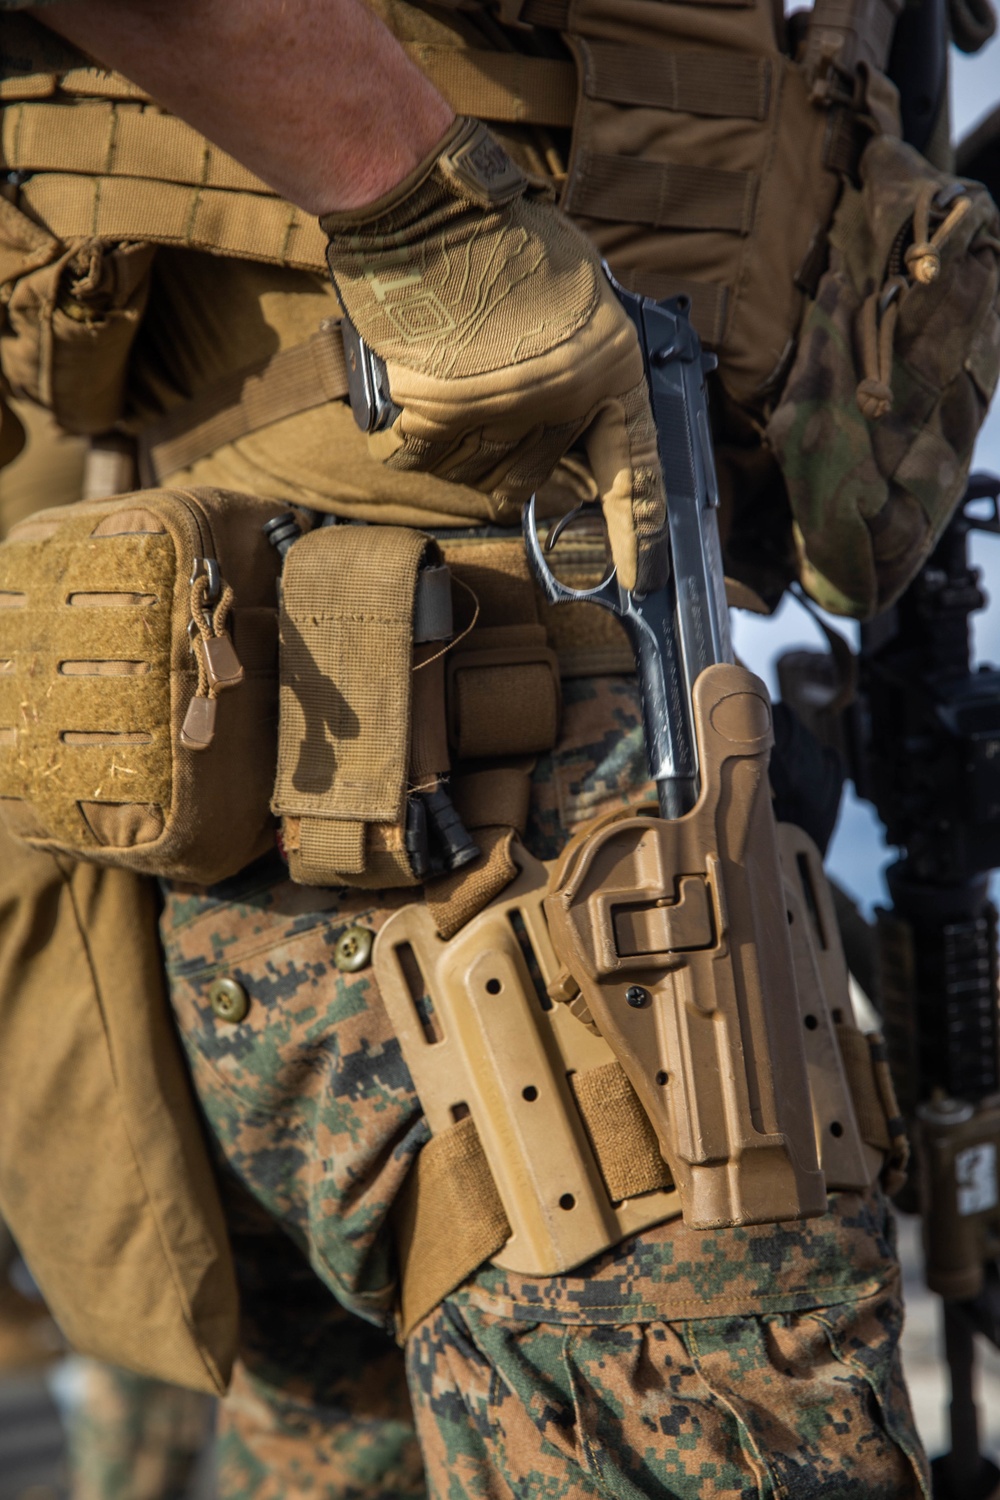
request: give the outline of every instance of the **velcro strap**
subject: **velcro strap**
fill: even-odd
[[[302,879],[319,885],[331,872],[346,875],[361,874],[365,868],[365,825],[361,822],[307,816],[301,819],[299,842],[297,850]]]
[[[405,1338],[414,1326],[475,1269],[500,1250],[512,1232],[472,1118],[468,1116],[434,1137],[419,1151],[395,1210],[394,1227],[401,1270],[400,1339]]]
[[[324,320],[318,332],[305,342],[276,354],[264,365],[240,371],[146,426],[139,435],[139,462],[143,485],[159,485],[164,477],[188,467],[223,446],[298,413],[346,396],[347,380],[339,320]]]
[[[400,1337],[405,1338],[417,1323],[485,1261],[500,1250],[512,1231],[471,1116],[431,1138],[418,1155],[400,1198],[394,1220],[401,1273]],[[655,1134],[621,1066],[614,1062],[572,1076],[573,1089],[611,1198],[618,1201],[673,1184],[669,1169],[659,1155]]]
[[[447,693],[450,741],[460,759],[533,754],[551,749],[557,740],[560,705],[559,668],[556,653],[549,648],[543,625],[516,625],[476,629],[447,660]],[[516,714],[509,711],[512,703],[517,705]]]
[[[563,206],[573,214],[622,222],[647,224],[659,228],[731,231],[747,235],[752,225],[756,191],[756,177],[748,172],[642,160],[632,157],[581,151]]]
[[[655,1130],[620,1064],[614,1061],[571,1076],[570,1082],[611,1199],[616,1202],[656,1189],[674,1187],[672,1175],[660,1152]]]
[[[457,933],[495,898],[517,875],[517,866],[511,853],[515,833],[511,827],[476,828],[476,839],[483,856],[473,864],[452,874],[427,883],[424,893],[426,906],[440,937],[446,942]]]
[[[451,787],[454,803],[465,826],[471,830],[497,825],[514,829],[523,836],[526,830],[530,800],[532,762],[464,772],[453,779]]]
[[[770,95],[772,65],[768,58],[721,51],[666,51],[601,42],[578,42],[583,70],[583,91],[588,97],[617,103],[684,112],[707,117],[734,117],[760,121],[767,118]]]

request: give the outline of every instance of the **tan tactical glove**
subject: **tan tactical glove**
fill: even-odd
[[[586,237],[527,180],[483,125],[459,118],[438,151],[390,194],[358,211],[328,215],[320,221],[330,237],[329,265],[345,311],[362,338],[386,363],[390,397],[399,412],[388,431],[370,438],[374,453],[392,468],[418,470],[489,493],[502,509],[526,501],[577,438],[582,438],[602,497],[613,557],[624,586],[646,590],[664,581],[666,503],[638,341]]]

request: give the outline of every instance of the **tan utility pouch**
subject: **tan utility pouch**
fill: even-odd
[[[405,821],[409,775],[412,708],[414,613],[420,567],[425,560],[438,561],[436,546],[427,536],[407,528],[331,526],[306,534],[289,551],[282,575],[280,641],[281,678],[278,765],[272,806],[282,820],[282,840],[293,879],[312,885],[350,884],[383,888],[417,883],[405,846]]]
[[[0,830],[0,1213],[10,1225],[53,1313],[74,1349],[157,1378],[214,1393],[225,1390],[236,1349],[238,1324],[237,1289],[221,1205],[164,990],[153,883],[124,870],[104,870],[35,852]]]
[[[794,366],[766,433],[778,458],[790,497],[802,582],[819,604],[834,612],[866,618],[888,607],[908,584],[936,542],[963,490],[976,437],[1000,373],[1000,214],[984,187],[939,173],[908,146],[883,136],[870,142],[861,161],[861,189],[846,188],[830,234],[831,260],[806,315]]]
[[[40,512],[13,528],[0,550],[0,617],[3,621],[3,670],[0,674],[0,812],[9,830],[40,849],[205,885],[234,873],[268,848],[274,838],[268,807],[275,762],[278,558],[261,530],[283,507],[254,497],[217,490],[151,491]]]
[[[523,826],[530,767],[515,762],[554,746],[558,725],[558,663],[547,643],[520,548],[487,541],[456,548],[455,588],[436,541],[408,527],[324,526],[297,541],[288,552],[281,583],[281,698],[278,770],[272,806],[282,820],[282,841],[293,879],[309,884],[388,888],[433,881],[427,897],[452,909],[438,912],[441,932],[466,919],[475,886],[475,910],[515,873],[507,855],[496,848],[498,831]],[[441,887],[468,867],[463,894]]]

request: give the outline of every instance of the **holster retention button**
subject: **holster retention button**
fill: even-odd
[[[353,924],[342,933],[334,948],[334,962],[337,968],[345,972],[356,972],[367,966],[370,960],[374,939],[374,935],[369,928]]]
[[[218,978],[212,984],[209,991],[209,1002],[214,1013],[219,1019],[233,1024],[241,1022],[247,1016],[250,1006],[250,998],[243,986],[231,978]]]

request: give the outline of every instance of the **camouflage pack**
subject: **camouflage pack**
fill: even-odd
[[[788,487],[801,581],[817,603],[834,612],[866,619],[892,604],[930,553],[963,491],[975,440],[1000,374],[1000,213],[983,186],[940,173],[899,140],[879,136],[870,143],[862,157],[859,188],[846,187],[831,230],[829,265],[807,310],[790,376],[766,430]]]

